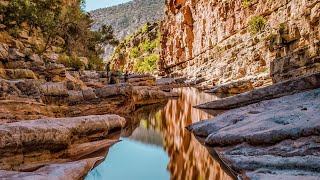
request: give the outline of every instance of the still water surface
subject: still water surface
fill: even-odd
[[[204,93],[194,88],[180,88],[174,90],[180,94],[179,99],[172,99],[166,104],[160,104],[142,108],[136,112],[132,117],[131,123],[122,133],[121,142],[114,145],[110,150],[106,160],[92,171],[86,178],[86,180],[164,180],[172,179],[177,180],[219,180],[232,179],[221,168],[219,164],[210,155],[205,147],[200,144],[190,132],[184,128],[193,123],[210,118],[213,116],[192,107],[192,106],[218,99],[218,97]]]

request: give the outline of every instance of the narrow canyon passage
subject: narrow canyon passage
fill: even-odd
[[[166,104],[159,104],[146,107],[137,110],[132,118],[132,124],[122,131],[122,141],[111,148],[106,160],[91,172],[86,178],[86,180],[118,179],[128,179],[132,180],[145,179],[161,180],[166,179],[179,179],[183,180],[192,179],[206,180],[232,179],[210,155],[206,148],[185,128],[188,125],[213,116],[191,106],[219,99],[219,97],[201,92],[195,88],[186,87],[173,90],[180,94],[179,99],[172,99]]]

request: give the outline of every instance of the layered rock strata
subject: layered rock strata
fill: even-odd
[[[44,166],[38,169],[33,172],[26,172],[8,171],[0,170],[0,178],[2,179],[13,180],[18,179],[22,180],[39,179],[53,180],[60,179],[84,179],[84,178],[89,171],[93,168],[95,163],[103,158],[101,157],[96,157],[98,158],[94,158],[82,160],[74,162],[64,163],[58,163],[47,165]]]
[[[308,76],[299,78],[295,78],[291,80],[286,81],[259,89],[234,96],[229,97],[216,101],[209,102],[204,104],[197,105],[196,108],[205,109],[230,109],[242,107],[250,104],[260,102],[260,101],[272,99],[293,94],[295,93],[304,91],[312,89],[320,88],[320,74],[315,74]],[[209,90],[208,92],[210,93],[213,91]]]
[[[232,169],[241,174],[244,179],[295,179],[302,178],[317,179],[320,177],[319,154],[320,110],[320,89],[315,89],[309,91],[270,100],[263,101],[243,107],[237,109],[233,109],[221,114],[214,118],[191,125],[187,128],[196,135],[206,137],[205,143],[213,147],[218,153],[221,159],[225,161]]]
[[[203,0],[196,1],[188,0],[166,0],[165,19],[162,24],[161,32],[162,36],[162,46],[161,59],[162,69],[173,76],[186,76],[188,80],[207,85],[222,85],[227,83],[253,79],[262,76],[266,77],[251,81],[248,91],[263,86],[272,82],[277,83],[295,77],[319,72],[319,43],[320,37],[319,14],[320,4],[318,0],[299,0],[279,1],[269,0],[261,1],[253,0],[247,1],[237,0],[233,1]],[[253,28],[258,28],[256,32],[251,32]],[[261,27],[254,26],[260,23]]]
[[[118,141],[110,139],[112,133],[124,127],[126,123],[125,119],[116,115],[102,115],[98,116],[88,116],[72,118],[61,118],[41,119],[29,121],[24,121],[12,123],[0,123],[0,134],[1,140],[0,144],[1,150],[0,162],[1,176],[8,179],[21,178],[43,178],[47,174],[49,179],[67,177],[73,179],[79,179],[84,177],[89,170],[99,161],[105,158],[108,148]]]

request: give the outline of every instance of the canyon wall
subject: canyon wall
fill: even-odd
[[[249,89],[254,89],[268,84],[280,82],[294,77],[320,72],[320,28],[319,24],[320,0],[284,0],[280,1],[268,0],[166,0],[165,19],[162,23],[161,32],[162,36],[161,47],[161,68],[168,74],[175,76],[186,76],[189,81],[206,85],[218,85],[236,82],[249,82]]]

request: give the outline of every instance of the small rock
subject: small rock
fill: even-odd
[[[9,55],[9,59],[13,60],[17,60],[23,58],[25,58],[25,55],[20,52],[16,49],[9,49],[8,53]]]
[[[9,53],[8,52],[9,48],[7,44],[1,43],[0,44],[0,60],[3,59],[8,59]]]

